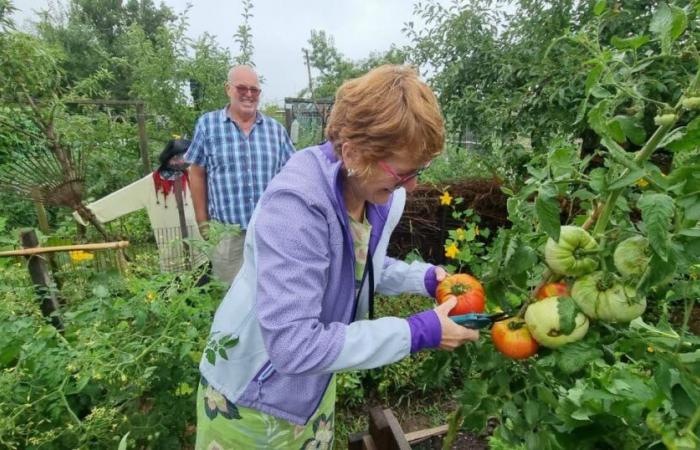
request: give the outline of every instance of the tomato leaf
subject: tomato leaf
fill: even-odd
[[[525,418],[527,424],[533,427],[537,424],[541,416],[540,411],[540,403],[530,400],[525,403],[523,410]]]
[[[640,35],[638,36],[634,36],[623,38],[617,36],[613,36],[611,40],[612,45],[619,50],[625,50],[629,49],[636,50],[648,42],[649,42],[650,38],[645,35]]]
[[[589,110],[588,115],[588,122],[592,129],[599,135],[603,136],[607,135],[606,114],[610,108],[610,101],[606,100],[602,100],[595,105]]]
[[[598,0],[594,6],[593,11],[594,15],[599,16],[606,10],[607,6],[607,0]]]
[[[127,448],[127,440],[130,433],[131,432],[127,432],[121,439],[119,444],[118,446],[118,450],[126,450]]]
[[[598,63],[594,65],[594,66],[588,74],[585,83],[585,94],[589,94],[592,87],[596,85],[600,79],[602,73],[604,68],[602,64]]]
[[[596,168],[591,171],[589,175],[590,179],[590,186],[594,191],[599,193],[607,190],[607,181],[606,179],[607,169],[603,168]]]
[[[671,369],[665,361],[661,361],[657,370],[654,371],[654,379],[658,388],[667,398],[671,399],[671,394],[672,376]]]
[[[645,194],[638,200],[638,206],[642,213],[642,218],[646,227],[651,247],[658,256],[664,261],[668,260],[669,247],[670,243],[668,228],[675,209],[674,202],[672,198],[665,194],[655,193]]]
[[[607,129],[608,133],[616,142],[623,143],[627,140],[624,132],[620,123],[614,119],[612,119],[607,122]]]
[[[537,386],[537,396],[539,400],[545,403],[552,408],[556,408],[559,403],[556,397],[551,390],[541,386]]]
[[[700,193],[694,193],[682,197],[678,197],[678,205],[684,209],[684,216],[686,220],[696,221],[700,219]]]
[[[556,241],[559,241],[560,227],[560,206],[558,200],[544,192],[540,192],[535,201],[535,208],[542,232],[543,231],[549,236]]]
[[[538,261],[537,255],[531,247],[524,245],[519,245],[509,260],[505,261],[505,266],[508,272],[512,274],[519,274],[526,271],[535,265]]]
[[[570,177],[574,171],[574,166],[573,162],[577,160],[576,155],[576,150],[571,147],[560,147],[549,153],[547,159],[547,163],[550,169],[553,178],[557,179],[565,177]]]
[[[624,176],[611,183],[608,187],[609,190],[614,190],[625,187],[633,185],[637,181],[645,176],[645,171],[639,168],[631,171]]]
[[[620,125],[620,127],[626,138],[635,145],[643,145],[646,140],[646,132],[640,121],[634,118],[634,117],[618,115],[613,118],[612,120]]]
[[[572,374],[579,371],[586,366],[592,361],[603,357],[603,352],[599,348],[592,346],[586,342],[580,341],[567,345],[564,352],[563,350],[557,362],[560,369],[567,374]]]
[[[697,117],[690,122],[686,127],[681,127],[674,130],[663,139],[659,145],[675,152],[684,152],[692,150],[696,148],[700,145],[700,117]]]
[[[691,417],[694,413],[696,409],[696,405],[695,404],[686,391],[681,385],[677,384],[678,385],[674,385],[671,392],[672,396],[673,405],[677,413],[683,416],[687,417]]]
[[[673,5],[669,5],[665,2],[660,4],[653,16],[650,23],[649,30],[660,39],[663,53],[669,53],[672,43],[684,32],[687,27],[688,21],[685,12],[680,8]]]
[[[652,253],[649,264],[649,266],[645,272],[638,286],[639,291],[644,292],[653,287],[667,280],[676,271],[677,263],[677,259],[674,252],[670,252],[666,260],[663,260],[657,253],[653,252]]]
[[[560,297],[557,305],[560,324],[559,328],[562,333],[567,335],[572,333],[576,327],[576,317],[579,312],[572,297]]]

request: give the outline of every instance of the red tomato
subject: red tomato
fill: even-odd
[[[537,291],[535,295],[537,300],[541,300],[550,297],[565,297],[570,295],[570,291],[568,285],[562,282],[556,283],[548,283],[540,287]]]
[[[497,322],[492,327],[491,335],[494,345],[499,352],[512,359],[523,359],[528,358],[536,353],[539,346],[537,342],[531,335],[523,319],[515,317]]]
[[[483,313],[485,306],[485,293],[483,288],[477,279],[467,274],[457,274],[446,277],[438,286],[436,293],[437,302],[440,304],[444,303],[451,294],[456,297],[458,301],[457,305],[449,313],[450,316],[471,313]]]

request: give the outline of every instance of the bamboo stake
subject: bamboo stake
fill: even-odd
[[[83,251],[126,248],[129,244],[129,241],[119,241],[115,242],[98,243],[86,244],[82,244],[46,247],[37,247],[18,250],[6,251],[0,252],[0,257],[25,256],[48,253],[71,251]]]

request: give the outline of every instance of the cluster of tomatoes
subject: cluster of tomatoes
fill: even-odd
[[[646,300],[636,292],[632,282],[644,274],[649,262],[649,244],[646,238],[639,236],[628,237],[616,246],[613,259],[616,272],[599,269],[601,250],[591,235],[584,228],[562,225],[558,242],[549,238],[544,250],[545,260],[551,272],[564,281],[546,283],[539,287],[523,313],[493,324],[491,335],[494,345],[498,351],[513,359],[525,359],[537,353],[539,346],[557,348],[583,338],[588,331],[590,319],[613,323],[626,323],[640,316],[646,308]],[[436,296],[439,304],[443,302],[451,295],[457,296],[458,303],[449,315],[458,315],[470,313],[483,313],[485,306],[485,293],[483,287],[476,278],[466,274],[456,274],[448,277],[439,284]]]

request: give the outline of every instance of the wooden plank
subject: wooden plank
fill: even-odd
[[[390,409],[383,410],[379,407],[375,407],[370,410],[370,414],[369,433],[376,444],[377,448],[384,450],[410,450],[410,446],[404,435],[403,431],[398,421]]]
[[[142,105],[144,104],[143,100],[128,100],[106,99],[64,99],[62,103],[71,104],[76,104],[99,105],[116,106],[120,105],[125,106],[131,106]]]
[[[365,450],[379,450],[380,448],[375,443],[373,439],[370,435],[365,435],[364,434],[362,443],[363,445],[362,449]]]
[[[365,435],[367,435],[367,432],[355,432],[357,433],[352,433],[348,435],[348,450],[363,450],[363,440]]]
[[[417,443],[424,440],[432,437],[441,435],[446,433],[448,429],[448,425],[446,424],[437,427],[410,432],[405,434],[406,440],[411,444]]]
[[[13,250],[0,252],[0,257],[27,256],[48,253],[71,251],[84,251],[125,248],[125,247],[129,246],[129,241],[119,241],[115,242],[98,243],[88,244],[82,244],[46,247],[40,247],[24,248],[20,250]]]
[[[411,450],[410,444],[406,438],[403,430],[398,421],[398,420],[390,409],[386,409],[383,411],[392,436],[394,448],[398,450]]]

